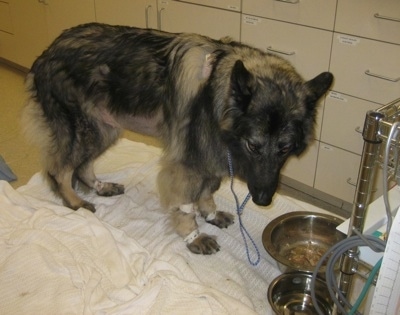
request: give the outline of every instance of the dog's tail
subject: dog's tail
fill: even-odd
[[[46,121],[42,108],[35,99],[36,95],[36,90],[34,86],[34,73],[29,73],[26,78],[25,84],[28,94],[28,98],[24,107],[21,117],[22,131],[26,139],[31,143],[39,147],[41,153],[42,163],[46,160],[44,155],[46,151],[48,153],[52,143],[52,134]]]

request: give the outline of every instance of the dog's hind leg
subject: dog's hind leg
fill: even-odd
[[[94,205],[84,200],[77,195],[72,186],[72,180],[74,172],[73,168],[65,168],[54,176],[49,173],[48,175],[53,182],[55,190],[58,192],[63,199],[65,205],[72,209],[76,210],[82,207],[90,211],[94,212],[96,211]]]
[[[103,196],[110,196],[119,195],[124,193],[124,186],[120,184],[105,182],[98,180],[94,172],[94,161],[90,161],[80,166],[77,172],[77,178],[81,181],[87,186],[94,189],[98,195]]]

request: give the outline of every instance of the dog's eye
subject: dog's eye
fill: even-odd
[[[280,148],[280,149],[279,153],[283,155],[287,154],[288,153],[292,150],[292,145],[290,144],[284,144],[286,145],[282,145]]]
[[[249,152],[250,151],[252,153],[259,154],[259,146],[256,144],[249,142],[251,141],[246,141],[246,146]]]

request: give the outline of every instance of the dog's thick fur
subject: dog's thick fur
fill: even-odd
[[[177,232],[186,240],[190,251],[209,255],[219,250],[219,246],[213,237],[199,233],[195,217],[196,210],[210,223],[223,228],[233,223],[233,215],[216,210],[212,194],[219,188],[221,180],[228,175],[227,152],[231,153],[235,175],[246,181],[254,202],[259,205],[269,205],[276,189],[280,170],[289,155],[302,153],[312,136],[316,103],[332,84],[333,76],[326,72],[309,81],[304,81],[289,63],[278,57],[228,39],[216,40],[193,34],[174,34],[151,30],[91,23],[64,31],[34,63],[27,77],[27,82],[30,98],[25,110],[24,119],[28,134],[32,135],[42,147],[44,169],[54,189],[73,210],[83,207],[94,212],[96,206],[78,197],[72,186],[73,179],[77,179],[104,197],[124,193],[124,187],[120,184],[99,182],[93,171],[93,161],[115,142],[124,128],[141,133],[159,137],[165,146],[158,182],[161,201],[164,207],[172,211]]]

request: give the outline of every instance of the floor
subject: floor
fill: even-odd
[[[0,62],[0,154],[18,178],[16,181],[11,182],[11,185],[16,188],[27,183],[31,176],[40,170],[39,152],[36,147],[29,144],[21,133],[20,118],[21,111],[26,97],[24,85],[24,78],[26,73],[8,65]],[[347,217],[348,213],[328,203],[290,187],[283,184],[279,187],[278,192],[309,203],[332,212],[339,215]],[[123,136],[129,139],[152,145],[159,145],[155,139],[135,134],[127,131]]]

